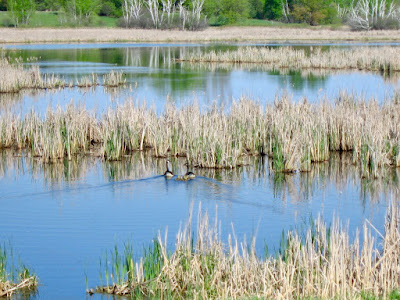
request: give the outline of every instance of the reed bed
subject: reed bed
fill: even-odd
[[[52,89],[68,87],[73,87],[86,88],[101,85],[95,73],[81,78],[75,82],[68,82],[52,74],[49,75],[41,73],[38,65],[33,65],[26,69],[24,67],[21,59],[17,59],[13,61],[11,59],[0,56],[0,94],[5,93],[17,93],[25,89]],[[126,81],[122,72],[116,72],[112,70],[110,73],[104,75],[102,85],[106,87],[117,87],[126,83]],[[31,58],[31,60],[35,60],[35,58]]]
[[[46,162],[61,158],[71,159],[75,155],[84,153],[102,157],[108,160],[118,160],[134,151],[152,149],[153,156],[160,157],[185,156],[195,167],[206,168],[233,168],[247,163],[248,157],[255,155],[267,155],[272,159],[271,169],[277,172],[287,172],[310,171],[312,163],[327,161],[333,151],[353,153],[353,163],[360,166],[362,176],[375,178],[381,176],[381,171],[388,166],[400,166],[400,102],[397,95],[379,105],[374,99],[367,100],[344,94],[333,101],[323,101],[319,103],[310,103],[305,100],[297,103],[291,102],[290,97],[286,95],[276,99],[273,104],[262,105],[246,98],[233,102],[229,110],[214,105],[205,109],[200,108],[198,103],[179,108],[169,104],[161,115],[157,115],[154,108],[148,108],[146,104],[128,101],[99,115],[92,111],[87,111],[84,106],[71,104],[65,109],[49,109],[43,118],[33,111],[23,117],[10,112],[5,112],[0,115],[0,148],[29,148],[32,156],[40,157]]]
[[[213,27],[207,28],[203,31],[161,30],[144,29],[104,28],[6,28],[0,28],[0,43],[20,43],[55,42],[62,42],[66,43],[71,42],[119,42],[123,41],[140,42],[186,42],[190,41],[194,42],[209,41],[254,41],[258,42],[263,41],[320,41],[324,42],[329,41],[360,41],[364,42],[375,41],[396,41],[400,40],[400,32],[396,30],[351,31],[350,29],[334,30],[314,26],[310,28],[259,27]]]
[[[348,69],[352,69],[372,71],[378,71],[387,74],[400,71],[400,61],[397,59],[400,55],[400,47],[353,47],[349,49],[343,49],[331,47],[329,51],[322,51],[320,47],[315,47],[308,53],[303,49],[295,49],[291,47],[279,47],[275,48],[255,47],[245,47],[230,51],[212,51],[205,53],[188,53],[179,58],[178,61],[196,62],[250,64],[264,64],[277,69],[289,68],[290,69],[330,69],[335,70]]]
[[[303,69],[282,68],[278,69],[273,64],[253,63],[227,63],[205,62],[197,62],[195,63],[187,61],[180,61],[181,68],[202,72],[204,71],[213,73],[217,71],[227,71],[238,70],[247,72],[251,71],[264,72],[272,72],[276,75],[280,75],[301,76],[301,78],[316,79],[324,79],[329,76],[339,75],[351,72],[353,70],[337,69],[307,68]],[[400,72],[389,72],[375,71],[372,73],[382,75],[384,82],[390,83],[396,85],[400,77]],[[371,73],[371,71],[363,70],[357,70],[361,74]]]
[[[239,299],[256,298],[267,299],[362,299],[368,296],[386,299],[394,291],[400,289],[400,243],[399,210],[398,205],[392,204],[387,211],[383,233],[379,232],[367,219],[362,228],[355,233],[355,237],[350,236],[348,226],[342,225],[336,218],[328,228],[320,217],[310,225],[306,232],[290,231],[284,237],[279,251],[273,256],[258,257],[255,250],[255,239],[239,241],[234,233],[228,236],[227,242],[223,242],[217,219],[212,221],[199,209],[198,224],[192,233],[191,216],[185,227],[178,232],[174,252],[169,252],[166,245],[167,235],[158,237],[140,259],[135,260],[131,246],[127,246],[121,254],[116,247],[110,259],[113,270],[105,269],[107,285],[97,288],[95,292],[135,296],[186,299]]]
[[[21,290],[31,290],[36,288],[37,284],[37,280],[36,276],[32,275],[27,267],[21,266],[16,266],[12,248],[8,247],[4,244],[2,247],[0,244],[0,298],[5,297],[10,298],[15,293]]]

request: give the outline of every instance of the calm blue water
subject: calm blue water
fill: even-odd
[[[46,44],[42,45],[6,45],[7,56],[28,58],[36,57],[43,74],[55,74],[69,82],[94,73],[101,77],[112,70],[121,71],[125,74],[127,81],[126,87],[117,89],[104,89],[100,87],[93,89],[65,89],[48,92],[27,92],[14,96],[0,95],[0,105],[4,108],[9,108],[25,112],[31,108],[45,112],[48,106],[63,106],[71,101],[84,102],[87,108],[103,110],[129,98],[145,101],[150,105],[154,103],[158,110],[162,111],[166,102],[172,102],[179,106],[195,100],[201,104],[209,105],[215,102],[229,106],[232,101],[246,95],[263,103],[273,102],[275,96],[285,93],[292,95],[295,101],[306,97],[311,101],[318,101],[326,97],[333,99],[341,92],[354,93],[368,99],[372,97],[382,100],[400,88],[399,77],[383,78],[380,74],[351,71],[346,71],[333,73],[317,71],[278,71],[264,70],[258,65],[236,66],[203,66],[175,62],[175,58],[180,58],[183,54],[217,50],[235,49],[242,45],[208,44],[185,44],[181,45],[149,44]],[[335,46],[328,44],[319,46],[325,49],[332,47],[353,47],[363,46],[367,44],[341,44]],[[297,45],[287,44],[293,47],[308,49],[313,45]],[[255,45],[261,47],[272,47],[283,46],[278,44],[264,45]],[[371,44],[376,48],[380,44]],[[396,47],[400,44],[389,44]]]
[[[261,256],[266,242],[271,253],[278,248],[282,231],[307,225],[309,218],[322,214],[328,223],[335,214],[342,220],[349,221],[351,233],[367,218],[382,230],[385,210],[392,196],[396,195],[398,187],[395,180],[367,182],[359,179],[357,167],[348,165],[348,160],[335,160],[330,163],[315,166],[311,173],[281,176],[269,175],[267,163],[257,159],[249,166],[232,171],[194,170],[199,176],[194,180],[187,182],[167,180],[161,175],[165,161],[139,155],[122,162],[105,163],[97,159],[82,159],[78,161],[42,165],[31,158],[15,157],[11,152],[3,152],[0,161],[0,208],[0,241],[10,240],[14,250],[26,264],[32,268],[41,279],[37,299],[80,299],[85,297],[85,275],[91,288],[100,284],[99,260],[116,245],[122,246],[125,242],[131,241],[138,257],[142,252],[143,246],[149,244],[159,231],[164,232],[168,228],[170,249],[173,249],[175,235],[181,225],[185,223],[192,205],[197,216],[199,205],[213,217],[217,214],[221,224],[223,240],[233,231],[230,225],[234,224],[235,233],[241,241],[244,235],[257,237],[257,250]],[[185,172],[184,161],[174,161],[174,171],[180,175]],[[389,177],[397,179],[400,174],[394,170]]]
[[[196,216],[199,206],[220,220],[223,240],[232,232],[232,224],[238,238],[257,236],[257,252],[262,256],[265,242],[271,252],[277,249],[282,232],[308,224],[309,218],[322,214],[328,223],[335,215],[348,222],[352,233],[367,218],[381,230],[386,208],[391,199],[396,199],[398,195],[399,170],[390,170],[384,179],[369,181],[360,178],[358,168],[352,165],[349,157],[338,157],[327,163],[315,165],[311,173],[288,175],[270,174],[267,160],[256,159],[248,166],[231,170],[193,170],[200,176],[189,182],[180,182],[162,177],[165,161],[145,154],[138,153],[120,162],[104,162],[96,158],[85,158],[45,165],[23,153],[4,151],[0,153],[0,241],[10,241],[23,262],[33,269],[41,281],[35,299],[83,299],[85,295],[87,276],[89,288],[100,284],[99,260],[116,245],[131,241],[138,256],[157,234],[168,228],[169,246],[173,250],[175,235],[187,219],[192,205]],[[65,105],[71,101],[84,103],[87,108],[101,111],[130,97],[156,105],[159,112],[168,101],[181,105],[196,100],[204,106],[216,102],[229,106],[233,98],[247,95],[264,103],[273,100],[276,95],[287,92],[296,100],[306,96],[313,102],[327,96],[331,98],[343,90],[382,100],[399,88],[400,82],[395,78],[383,78],[378,74],[351,72],[309,74],[293,71],[288,73],[243,66],[234,68],[186,65],[175,63],[173,59],[185,51],[204,51],[211,48],[224,49],[238,47],[229,45],[72,44],[68,45],[21,45],[8,47],[9,56],[36,57],[43,73],[55,73],[67,80],[73,80],[94,72],[101,75],[113,70],[122,70],[127,76],[128,85],[122,89],[108,90],[101,87],[85,90],[75,88],[44,92],[25,92],[19,95],[0,95],[0,112],[9,109],[19,112],[34,110],[45,112],[48,106]],[[183,160],[173,160],[174,170],[178,175],[186,172]],[[95,295],[95,299],[108,297]]]

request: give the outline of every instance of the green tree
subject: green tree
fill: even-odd
[[[208,16],[211,20],[213,19],[215,20],[210,22],[216,25],[223,25],[233,23],[242,18],[247,18],[249,15],[249,4],[248,0],[206,0],[204,4],[203,9],[204,14]]]
[[[61,5],[65,11],[71,18],[71,22],[75,25],[87,24],[91,22],[93,16],[99,13],[101,6],[100,0],[60,0]]]
[[[8,10],[10,14],[12,21],[14,22],[15,26],[18,26],[22,24],[28,24],[30,18],[35,11],[35,4],[34,0],[8,0]]]
[[[265,4],[264,1],[266,0],[249,0],[249,17],[255,19],[263,19],[264,17],[264,8]]]
[[[281,19],[283,15],[282,0],[266,0],[264,8],[264,15],[267,19],[272,20],[279,20]]]
[[[7,11],[7,0],[0,0],[0,11]]]
[[[292,14],[296,21],[301,22],[307,23],[311,25],[328,24],[334,22],[336,18],[337,12],[335,4],[332,0],[296,0],[293,6]]]
[[[56,11],[60,9],[60,5],[59,1],[49,0],[35,0],[36,10],[39,11]]]

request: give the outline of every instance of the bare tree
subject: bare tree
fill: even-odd
[[[198,27],[200,23],[201,17],[201,13],[204,3],[205,0],[193,0],[192,3],[192,14],[193,20],[195,27]]]
[[[184,6],[183,5],[185,1],[186,0],[180,0],[178,4],[179,11],[179,15],[182,21],[182,30],[186,29],[185,28],[186,21],[188,16],[188,12]]]
[[[181,19],[182,23],[182,30],[184,30],[187,23],[190,29],[198,29],[201,21],[201,14],[204,3],[205,0],[193,0],[192,3],[192,10],[190,11],[185,8],[183,4],[184,4],[185,0],[180,0],[179,4],[178,5],[179,11],[179,15]]]
[[[126,26],[133,20],[136,20],[140,18],[143,4],[143,0],[124,0],[122,7],[123,16]]]
[[[352,5],[349,16],[349,25],[353,28],[359,30],[367,30],[376,29],[384,25],[391,20],[395,20],[399,21],[399,16],[398,11],[395,6],[393,2],[387,4],[386,0],[360,0],[356,2],[358,3]]]
[[[161,26],[163,21],[164,15],[164,10],[160,16],[160,9],[158,0],[148,0],[145,3],[148,9],[152,19],[154,27],[157,29]]]
[[[174,4],[172,0],[160,0],[162,1],[163,9],[163,13],[164,11],[167,15],[167,24],[170,25],[172,20],[172,18],[174,11]]]
[[[290,22],[290,11],[289,7],[288,0],[281,0],[282,2],[282,14],[286,22]]]
[[[336,3],[336,8],[338,17],[343,20],[347,19],[347,16],[348,18],[350,12],[350,8],[348,7],[344,7],[343,5],[343,7],[338,3]]]

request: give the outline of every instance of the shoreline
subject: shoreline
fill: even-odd
[[[166,43],[203,42],[277,42],[291,43],[294,42],[302,43],[313,42],[313,43],[362,42],[368,43],[375,42],[380,42],[384,43],[397,42],[400,40],[400,30],[364,31],[352,31],[344,28],[336,30],[321,28],[312,29],[308,28],[255,27],[210,27],[203,31],[156,30],[150,29],[101,28],[0,28],[0,44],[43,43],[102,43],[109,42],[116,43],[143,42]]]

